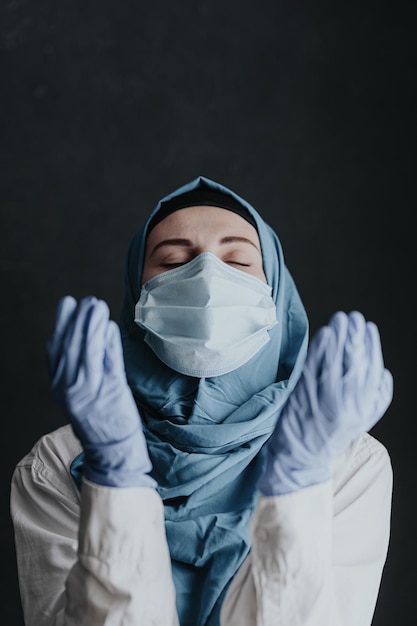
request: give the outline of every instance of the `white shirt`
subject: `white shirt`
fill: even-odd
[[[70,464],[82,448],[68,425],[42,437],[16,467],[11,485],[11,513],[14,526],[20,591],[26,626],[178,626],[168,546],[165,535],[163,505],[155,489],[141,487],[123,488],[103,487],[84,480],[80,494],[69,472]],[[251,521],[252,549],[228,588],[221,612],[221,626],[371,626],[389,541],[392,491],[392,469],[389,456],[384,446],[368,434],[363,434],[334,460],[331,480],[287,495],[261,498]]]

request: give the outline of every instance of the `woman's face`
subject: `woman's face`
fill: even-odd
[[[266,283],[266,278],[264,272],[259,238],[256,229],[243,218],[230,210],[209,206],[194,206],[178,210],[167,216],[152,229],[147,240],[142,278],[142,283],[157,275],[185,264],[204,252],[210,252],[217,256],[220,260],[235,268],[253,275]]]

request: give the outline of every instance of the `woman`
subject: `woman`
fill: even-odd
[[[110,319],[106,304],[93,298],[64,298],[58,306],[55,329],[47,346],[52,392],[71,423],[43,437],[18,465],[13,476],[11,509],[15,530],[20,588],[26,625],[207,625],[370,626],[388,546],[392,475],[388,452],[367,432],[382,417],[392,398],[392,377],[384,367],[377,327],[357,312],[336,314],[314,337],[307,352],[308,326],[305,311],[285,263],[278,237],[249,204],[219,183],[199,177],[163,199],[131,241],[126,268],[126,295],[119,328]]]

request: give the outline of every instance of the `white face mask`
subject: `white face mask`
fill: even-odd
[[[135,322],[146,330],[145,340],[160,359],[171,368],[183,374],[198,377],[210,377],[225,374],[244,364],[262,348],[269,340],[268,330],[277,325],[275,304],[271,297],[272,288],[254,276],[229,266],[210,252],[201,254],[185,265],[153,277],[143,285],[135,311]]]

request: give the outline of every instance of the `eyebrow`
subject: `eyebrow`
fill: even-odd
[[[194,245],[192,241],[188,239],[178,238],[173,238],[160,241],[158,244],[157,243],[150,254],[151,257],[156,250],[162,247],[168,246],[191,247]],[[222,245],[232,243],[240,242],[247,243],[253,246],[259,253],[260,249],[254,242],[249,239],[245,237],[235,236],[227,236],[220,239],[219,243]]]

